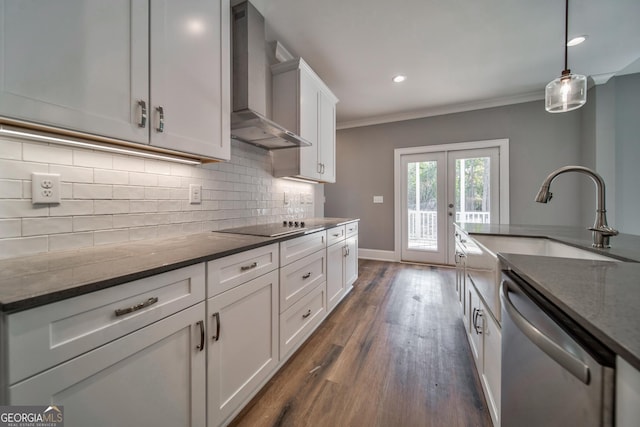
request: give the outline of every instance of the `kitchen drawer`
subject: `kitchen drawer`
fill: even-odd
[[[314,288],[320,283],[326,281],[326,251],[319,251],[315,253],[288,265],[280,269],[280,313],[291,307],[295,303],[304,295]]]
[[[345,225],[346,229],[346,238],[348,238],[358,234],[358,229],[359,221],[354,221],[356,222],[352,222]]]
[[[250,250],[211,261],[207,263],[208,274],[207,283],[207,296],[211,297],[260,276],[278,268],[279,264],[279,258],[278,243]]]
[[[346,228],[343,224],[342,226],[334,227],[327,230],[327,246],[330,246],[341,241],[344,241],[346,233]]]
[[[205,296],[205,263],[195,265],[175,270],[39,307],[9,315],[7,319],[8,341],[9,385],[134,331],[204,300]],[[128,313],[116,313],[120,310],[132,310]]]
[[[280,265],[283,266],[300,259],[315,252],[326,248],[326,231],[321,231],[284,241],[280,243]]]
[[[280,315],[280,359],[281,361],[297,348],[312,331],[319,325],[326,315],[326,284],[323,282],[306,295],[290,308]]]

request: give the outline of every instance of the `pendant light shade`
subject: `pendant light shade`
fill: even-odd
[[[586,76],[582,75],[572,74],[568,68],[568,49],[567,45],[568,39],[568,0],[566,0],[565,17],[565,42],[564,46],[565,52],[565,66],[560,77],[547,84],[545,91],[545,110],[551,113],[559,113],[574,110],[581,107],[586,103],[587,95],[587,81]]]
[[[578,75],[569,73],[548,83],[545,89],[545,105],[546,111],[553,113],[566,112],[579,108],[586,103],[587,91],[587,78],[583,75]]]

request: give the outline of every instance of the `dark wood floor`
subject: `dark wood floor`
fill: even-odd
[[[359,277],[353,290],[281,370],[230,425],[237,426],[378,426],[382,427],[411,426],[491,426],[490,418],[473,363],[455,295],[455,272],[451,269],[374,261],[360,260]]]

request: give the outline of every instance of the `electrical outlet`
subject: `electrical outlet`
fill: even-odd
[[[32,204],[41,204],[60,203],[60,175],[58,174],[32,173]]]
[[[201,204],[202,198],[202,189],[201,185],[197,184],[190,184],[189,187],[189,200],[190,204]]]

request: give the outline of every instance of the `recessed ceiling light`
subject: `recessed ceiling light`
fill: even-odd
[[[404,75],[397,75],[392,78],[393,82],[398,83],[402,82],[406,80],[406,76]]]
[[[588,38],[586,35],[581,35],[583,36],[578,36],[573,38],[567,42],[567,46],[571,47],[574,46],[578,45],[582,43]]]

